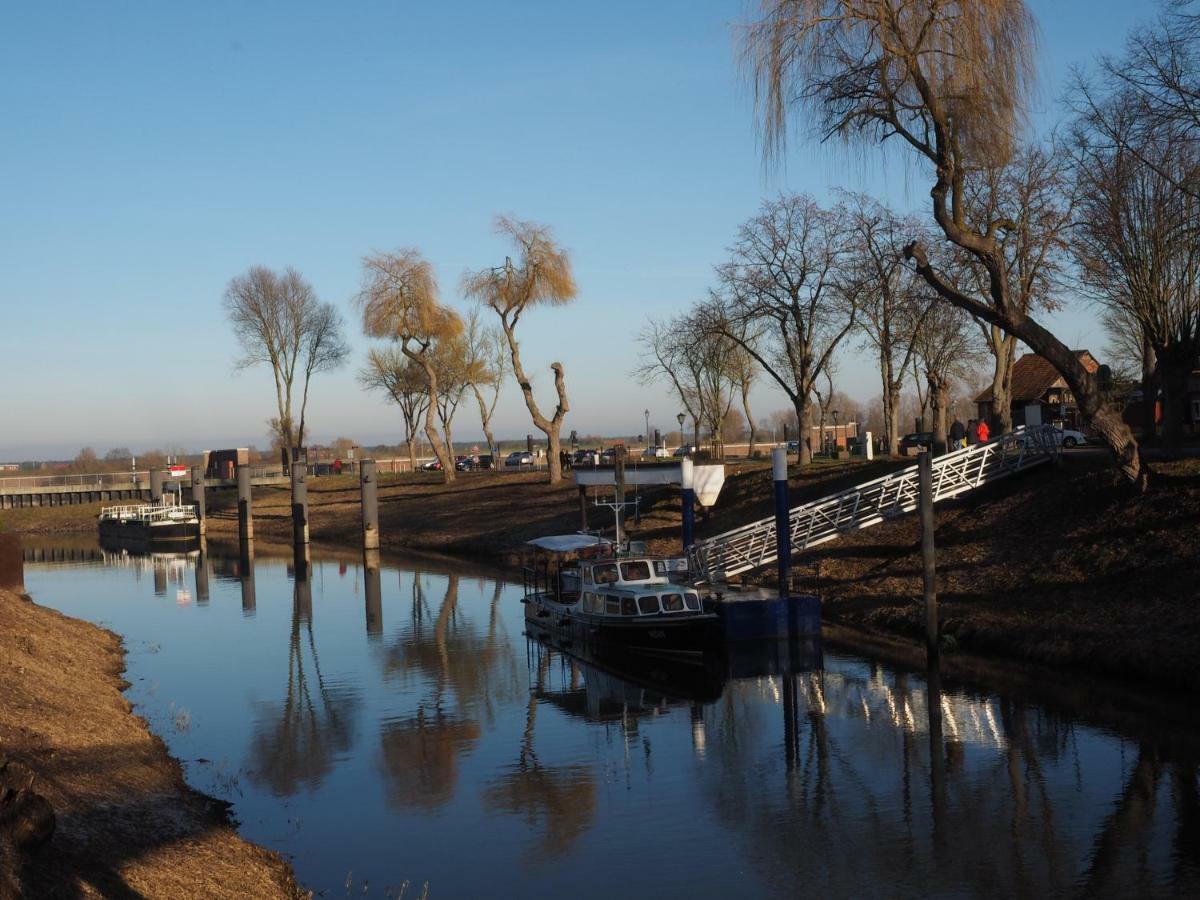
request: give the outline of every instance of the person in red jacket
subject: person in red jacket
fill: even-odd
[[[977,443],[986,443],[989,439],[989,429],[986,420],[980,419],[976,427],[976,437]]]

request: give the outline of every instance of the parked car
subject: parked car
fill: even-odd
[[[1083,433],[1076,430],[1059,428],[1055,426],[1049,426],[1047,431],[1053,438],[1055,444],[1065,449],[1069,449],[1079,446],[1088,444],[1088,439]],[[1016,441],[1023,447],[1029,438],[1023,435]]]
[[[513,451],[507,457],[505,461],[505,466],[510,467],[533,466],[534,462],[534,458],[532,454],[527,451]]]
[[[601,462],[611,462],[615,460],[616,454],[616,447],[609,447],[603,449],[600,454]]]
[[[455,460],[455,468],[459,471],[470,471],[477,468],[477,462],[475,457],[469,456],[457,456]]]
[[[696,455],[696,448],[691,445],[682,445],[674,451],[673,456],[677,457],[692,456]]]
[[[436,459],[420,464],[420,470],[425,471],[441,471],[442,467],[441,462]]]
[[[650,458],[654,459],[663,458],[668,458],[670,455],[666,448],[660,446],[658,447],[649,447],[644,450],[642,454],[643,458]]]
[[[594,454],[598,451],[581,449],[575,451],[572,457],[572,465],[576,467],[590,465],[594,463]]]
[[[476,457],[476,468],[483,470],[489,470],[495,468],[495,462],[494,457],[490,454],[483,454]]]
[[[787,441],[786,450],[787,453],[799,453],[799,441],[797,440]]]
[[[899,442],[898,449],[900,454],[906,456],[916,452],[921,448],[932,449],[933,441],[933,432],[919,432],[904,435]]]

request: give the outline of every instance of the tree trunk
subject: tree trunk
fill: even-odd
[[[886,433],[885,437],[889,455],[894,457],[900,455],[899,444],[900,440],[899,427],[900,402],[901,398],[899,389],[885,391],[884,398],[885,411],[884,416]]]
[[[1011,432],[1013,427],[1012,406],[1012,371],[1015,358],[1016,338],[1003,332],[998,326],[991,326],[988,345],[994,359],[994,366],[992,383],[993,409],[993,417],[996,425],[995,436]]]
[[[438,396],[438,382],[436,373],[425,351],[416,354],[405,343],[401,348],[404,354],[421,365],[426,374],[429,390],[430,401],[426,407],[424,421],[424,431],[434,454],[442,466],[443,483],[448,484],[455,480],[455,472],[452,457],[448,455],[446,449],[443,445],[433,421],[433,417],[436,411],[436,403],[434,399]]]
[[[811,428],[812,422],[811,401],[806,393],[793,401],[798,424],[798,466],[802,467],[811,463],[813,455]]]
[[[495,442],[493,434],[490,428],[490,418],[489,411],[482,394],[474,384],[472,384],[472,389],[477,400],[479,406],[482,428],[488,448],[488,452],[494,454],[495,450]]]
[[[1153,443],[1157,436],[1157,415],[1158,371],[1157,356],[1148,337],[1142,338],[1142,441]]]
[[[551,363],[558,402],[552,419],[547,419],[540,411],[533,395],[531,383],[524,371],[520,355],[520,349],[515,337],[512,324],[501,314],[501,323],[509,346],[514,375],[521,390],[534,425],[546,435],[548,444],[549,481],[552,485],[562,479],[562,467],[557,453],[561,446],[561,426],[570,407],[565,388],[564,368],[558,361]]]
[[[743,407],[746,417],[749,431],[747,456],[751,458],[754,456],[757,434],[757,428],[748,401],[748,392],[743,390]]]
[[[416,471],[417,464],[416,449],[416,442],[415,435],[410,433],[406,440],[407,447],[411,471]]]
[[[927,373],[929,403],[933,420],[933,452],[935,456],[946,454],[947,448],[947,410],[946,405],[947,395],[945,379],[941,375],[931,372]]]

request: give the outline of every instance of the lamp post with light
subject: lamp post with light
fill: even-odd
[[[680,412],[676,417],[679,426],[680,442],[681,447],[685,445],[683,428],[686,417],[686,413]]]
[[[644,410],[645,424],[645,438],[646,448],[649,449],[650,447],[651,438],[649,428],[649,419],[650,411],[647,409]]]
[[[839,434],[838,427],[839,410],[833,410],[832,415],[834,427],[833,446],[833,453],[832,455],[836,457],[837,452],[840,446],[838,438]]]

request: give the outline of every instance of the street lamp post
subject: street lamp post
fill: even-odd
[[[833,446],[835,457],[839,447],[838,434],[839,436],[838,427],[839,410],[833,410],[832,415],[834,427]]]
[[[685,413],[680,412],[676,417],[679,426],[680,440],[680,445],[684,446],[684,438],[683,427],[686,417]]]
[[[646,409],[644,410],[645,422],[645,434],[646,448],[649,449],[651,439],[649,425],[649,419],[650,411]]]

